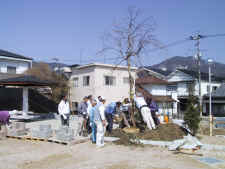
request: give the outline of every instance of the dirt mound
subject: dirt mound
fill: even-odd
[[[172,123],[170,124],[162,124],[158,126],[156,130],[147,130],[142,133],[140,133],[139,138],[149,140],[155,140],[168,141],[172,141],[178,139],[182,139],[183,137],[183,136],[187,135],[187,133],[184,129],[177,125]]]
[[[135,144],[129,140],[132,139],[138,139],[153,140],[168,141],[172,141],[178,139],[182,139],[183,137],[183,136],[187,135],[187,133],[184,129],[179,126],[175,124],[162,124],[158,126],[156,130],[146,130],[140,133],[136,134],[128,134],[122,131],[122,129],[115,129],[111,134],[107,133],[106,132],[106,136],[120,137],[120,140],[115,142],[116,144],[129,145]]]

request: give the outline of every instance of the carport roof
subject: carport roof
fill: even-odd
[[[48,86],[55,83],[47,81],[40,80],[39,78],[38,78],[34,76],[26,75],[23,76],[15,77],[5,79],[1,79],[0,81],[0,85],[5,86],[28,86],[26,87],[31,86],[31,87],[34,86]]]

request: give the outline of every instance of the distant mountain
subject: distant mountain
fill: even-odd
[[[198,69],[197,61],[196,61],[194,57],[190,56],[186,57],[178,56],[174,56],[174,57],[167,59],[161,63],[150,66],[148,67],[155,68],[164,70],[173,71],[177,69],[177,68],[191,70],[197,71]],[[225,64],[220,63],[216,62],[214,62],[212,66],[212,73],[216,76],[218,76],[225,77]],[[207,61],[202,59],[200,63],[201,63],[201,67],[200,68],[202,72],[208,73],[208,65]]]

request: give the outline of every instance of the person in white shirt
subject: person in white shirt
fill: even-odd
[[[90,115],[90,111],[92,107],[92,102],[93,98],[91,94],[90,96],[89,94],[87,104],[88,104],[87,113],[89,117]]]
[[[61,122],[62,126],[69,126],[69,119],[70,113],[70,109],[69,100],[68,102],[67,96],[63,96],[61,101],[58,106],[58,113],[59,113],[61,118]]]
[[[150,109],[147,104],[144,98],[141,93],[138,93],[137,96],[134,97],[134,100],[137,107],[141,112],[144,122],[145,122],[150,130],[155,129],[156,127],[153,119],[151,113]]]
[[[97,127],[96,140],[96,144],[99,148],[100,147],[104,146],[104,136],[106,124],[105,111],[105,107],[104,105],[106,101],[104,98],[101,98],[100,103],[99,102],[98,106],[94,119],[94,121]]]

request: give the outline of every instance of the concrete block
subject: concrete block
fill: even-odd
[[[12,129],[17,130],[25,130],[25,123],[23,122],[13,122],[11,126]]]
[[[51,131],[52,129],[50,124],[46,125],[40,125],[39,128],[40,131]]]
[[[68,127],[62,127],[58,130],[56,130],[55,135],[56,133],[56,138],[61,141],[72,141],[74,138],[74,130]]]
[[[45,131],[35,130],[31,130],[31,134],[33,138],[34,137],[45,139],[50,139],[48,138],[52,137],[53,132],[51,131],[53,130],[49,131]]]
[[[6,125],[0,125],[0,140],[3,139],[5,139],[7,135],[8,131]]]
[[[9,129],[8,132],[8,134],[6,135],[11,136],[22,136],[27,134],[26,130],[19,130]]]

